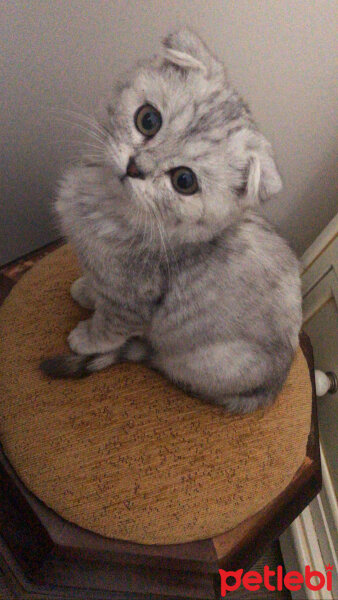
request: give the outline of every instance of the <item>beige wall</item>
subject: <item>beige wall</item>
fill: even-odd
[[[68,158],[74,154],[75,129],[56,118],[55,109],[93,110],[99,98],[108,93],[113,76],[135,60],[156,51],[160,38],[170,30],[187,23],[200,32],[212,49],[225,60],[232,80],[248,101],[261,128],[273,143],[284,182],[284,191],[267,205],[266,212],[300,253],[305,249],[337,211],[337,183],[335,166],[337,94],[336,87],[336,38],[338,3],[333,0],[25,0],[3,0],[0,10],[0,42],[4,58],[3,95],[1,118],[2,165],[4,169],[3,188],[0,199],[1,238],[0,259],[3,263],[56,237],[48,212],[56,181]]]

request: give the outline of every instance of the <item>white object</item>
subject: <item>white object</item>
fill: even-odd
[[[333,393],[337,391],[337,377],[334,373],[328,372],[330,373],[324,373],[323,371],[315,369],[315,377],[316,395],[319,397],[323,396],[328,393]]]

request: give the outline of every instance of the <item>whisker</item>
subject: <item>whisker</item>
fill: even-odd
[[[81,112],[68,109],[61,109],[54,112],[59,112],[63,114],[68,115],[81,121],[85,123],[96,130],[97,133],[104,135],[109,132],[108,128],[101,124],[92,116],[86,113]]]
[[[88,135],[103,145],[105,138],[101,137],[94,131],[84,126],[83,124],[68,120],[61,117],[56,117],[56,120],[65,123],[74,127],[78,129],[87,135]]]

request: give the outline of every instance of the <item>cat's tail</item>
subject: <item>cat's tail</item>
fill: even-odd
[[[99,371],[113,364],[125,361],[141,362],[148,359],[151,351],[149,346],[146,341],[139,338],[133,338],[125,342],[119,349],[107,353],[101,354],[82,355],[71,353],[50,358],[43,360],[40,364],[40,369],[48,376],[54,378],[81,378],[89,375],[96,371]]]
[[[40,368],[47,376],[54,378],[81,378],[89,375],[95,371],[115,363],[115,356],[110,357],[109,354],[100,355],[100,354],[87,355],[69,354],[65,354],[43,360],[40,364]],[[105,364],[101,366],[98,366],[97,361],[104,359],[105,359]]]

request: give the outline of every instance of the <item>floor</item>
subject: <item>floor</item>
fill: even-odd
[[[33,265],[50,252],[62,245],[63,241],[59,240],[38,251],[32,253],[10,264],[0,268],[0,303],[4,299],[15,282],[19,280]],[[11,577],[9,572],[5,573],[5,569],[0,566],[0,600],[39,600],[43,598],[47,600],[45,595],[41,596],[36,594],[23,594],[18,589]],[[249,600],[252,598],[256,598],[260,600],[290,600],[292,595],[287,591],[279,592],[277,591],[273,592],[262,589],[257,592],[249,592],[242,589],[227,595],[236,600]],[[273,570],[279,565],[283,565],[283,561],[278,540],[267,549],[267,551],[251,569],[263,573],[264,566],[267,565]],[[60,600],[61,596],[48,596],[48,600]],[[74,596],[68,596],[62,595],[63,600],[74,599]],[[119,600],[124,600],[122,595]],[[84,597],[80,600],[86,600]]]

